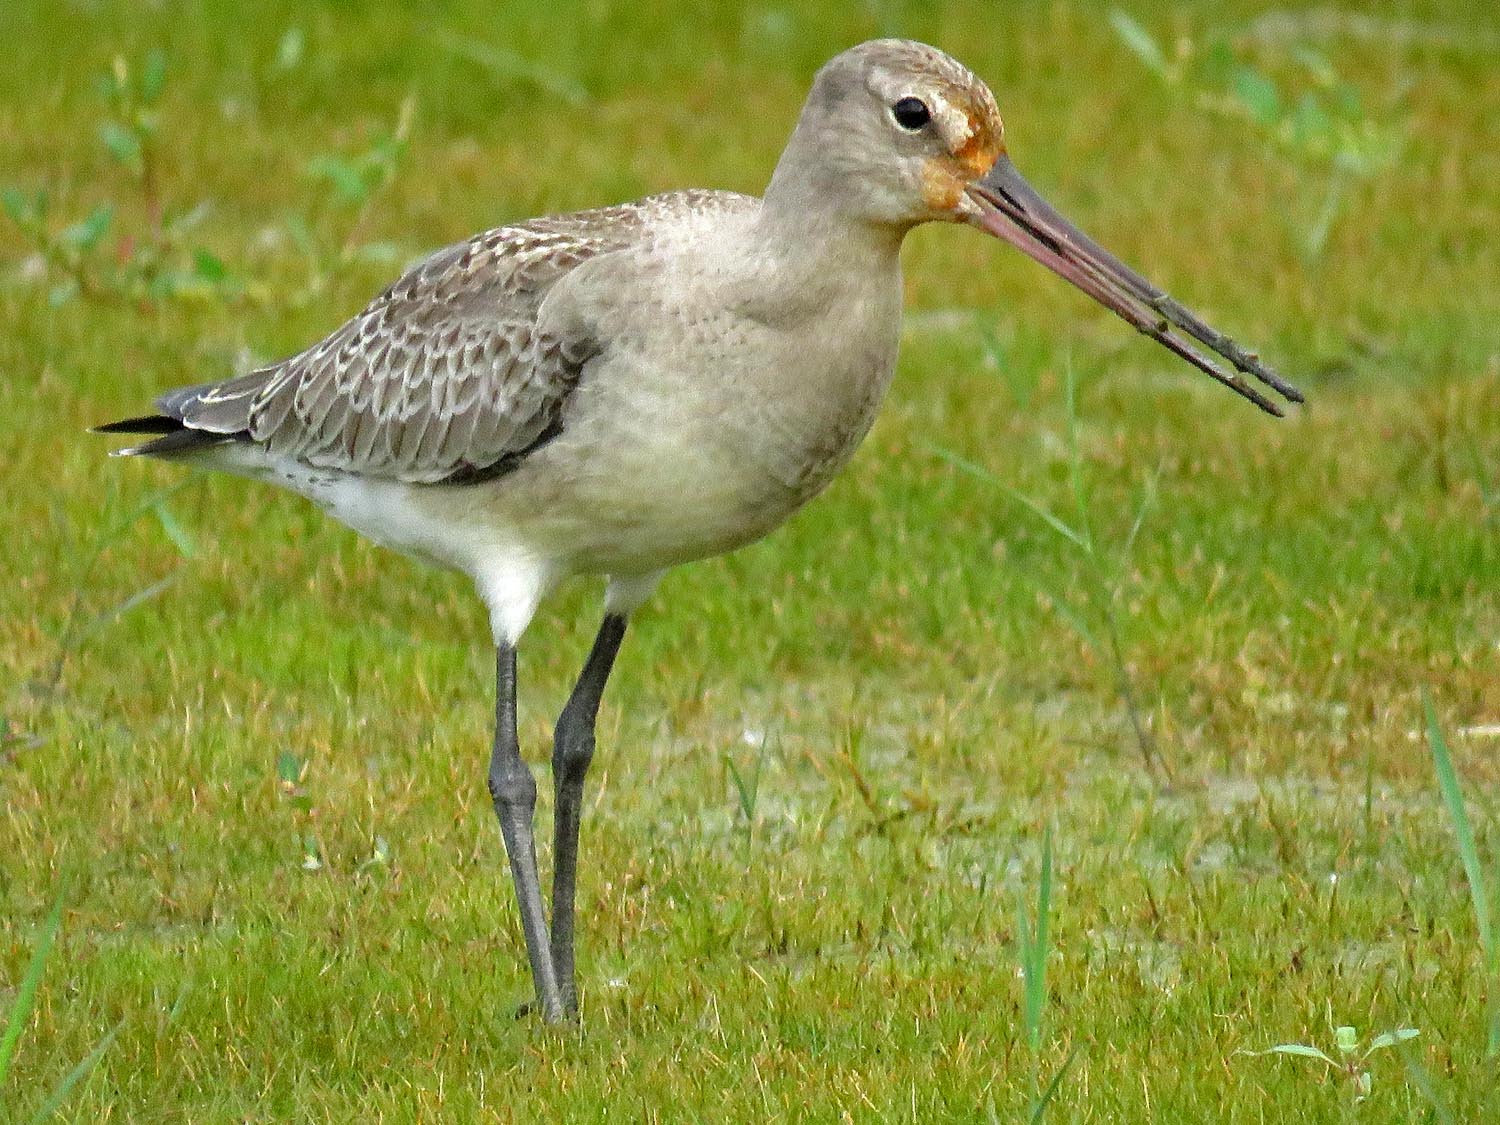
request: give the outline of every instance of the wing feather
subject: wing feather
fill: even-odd
[[[528,448],[555,418],[592,350],[575,341],[569,355],[535,329],[536,310],[553,283],[576,265],[618,244],[625,231],[605,239],[597,229],[570,237],[519,226],[488,232],[418,263],[357,316],[326,339],[286,361],[226,382],[164,395],[157,405],[190,428],[245,436],[272,451],[319,466],[422,483],[475,473]]]

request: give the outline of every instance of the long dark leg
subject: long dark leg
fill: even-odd
[[[537,998],[544,1020],[557,1023],[564,1018],[564,1008],[549,947],[535,851],[532,823],[537,791],[533,775],[521,757],[516,728],[516,656],[514,647],[502,644],[497,648],[496,727],[488,778],[488,784],[510,862]]]
[[[571,1014],[577,1011],[577,993],[574,971],[574,912],[577,858],[584,779],[595,749],[595,723],[600,700],[626,629],[626,617],[614,614],[606,614],[587,661],[557,723],[554,737],[553,764],[555,793],[554,878],[552,907],[551,952],[565,1010]]]

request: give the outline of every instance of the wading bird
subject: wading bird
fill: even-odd
[[[1302,396],[1253,355],[1207,325],[1076,229],[1030,187],[1009,160],[992,92],[954,58],[915,41],[877,40],[847,50],[822,67],[763,197],[697,189],[496,228],[423,259],[332,335],[291,358],[237,378],[165,392],[154,415],[107,424],[101,431],[153,435],[120,455],[163,456],[286,486],[378,543],[470,575],[489,611],[497,654],[496,723],[487,781],[509,858],[539,1010],[550,1023],[576,1014],[573,905],[583,783],[595,746],[595,715],[629,618],[669,567],[729,551],[766,535],[827,485],[868,431],[895,371],[902,303],[899,251],[906,232],[928,221],[969,224],[1011,243],[1195,366],[1274,416],[1281,411],[1247,376],[1294,403]],[[536,783],[519,750],[516,727],[516,647],[541,600],[562,579],[582,574],[607,576],[603,625],[555,728],[552,756],[556,808],[550,932],[532,839]]]

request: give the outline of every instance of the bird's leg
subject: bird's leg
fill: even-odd
[[[626,629],[626,617],[609,612],[604,618],[588,659],[555,727],[553,755],[555,794],[554,875],[552,907],[551,952],[565,1010],[571,1015],[577,1012],[577,991],[574,972],[574,911],[577,858],[584,779],[595,749],[595,722],[602,694]]]
[[[521,757],[516,726],[516,656],[514,647],[506,643],[497,646],[496,727],[487,782],[510,862],[538,1002],[545,1022],[560,1022],[564,1017],[564,1008],[549,947],[535,851],[532,823],[537,789],[532,773]]]

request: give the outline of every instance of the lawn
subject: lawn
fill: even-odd
[[[1083,2],[741,6],[726,4],[60,4],[15,0],[0,7],[0,188],[0,443],[6,451],[0,542],[0,1026],[21,1033],[0,1084],[0,1121],[27,1121],[57,1091],[67,1121],[1027,1120],[1051,1083],[1045,1121],[1472,1121],[1500,1119],[1496,1027],[1500,975],[1435,769],[1423,692],[1445,733],[1490,891],[1500,871],[1500,14],[1480,0],[1308,7],[1121,0],[1121,15]],[[820,61],[878,33],[940,44],[993,84],[1017,165],[1082,227],[1300,382],[1310,404],[1280,423],[1257,413],[1011,251],[968,230],[919,230],[905,251],[908,309],[899,377],[878,426],[844,477],[785,528],[751,549],[675,572],[633,625],[605,702],[587,800],[579,890],[582,1026],[560,1033],[514,1013],[531,989],[518,920],[486,787],[493,662],[482,608],[465,582],[369,546],[290,495],[158,464],[112,461],[87,426],[143,409],[154,393],[284,355],[331,330],[418,253],[512,219],[692,185],[761,190]],[[539,837],[547,839],[549,730],[597,625],[599,589],[580,583],[539,614],[521,650],[521,734],[542,784]],[[59,895],[63,918],[32,1005],[18,1018],[23,979]],[[1421,1034],[1360,1059],[1335,1047],[1338,1026]],[[1258,1051],[1310,1044],[1351,1066]]]

